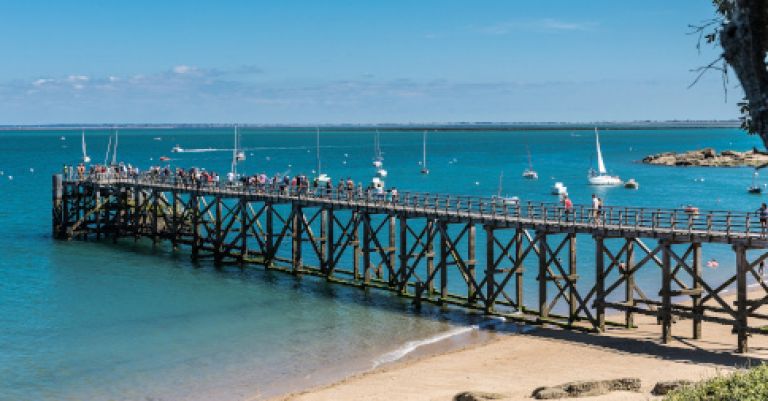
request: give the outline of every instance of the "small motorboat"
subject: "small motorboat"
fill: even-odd
[[[170,157],[164,156],[162,156],[158,159],[161,161],[167,161],[171,160]]]
[[[561,182],[555,182],[551,190],[551,194],[554,195],[567,195],[567,187]]]
[[[639,189],[639,184],[634,178],[630,178],[629,180],[625,182],[624,187],[628,189]]]
[[[177,144],[170,150],[174,153],[179,153],[184,152],[184,150],[181,146]]]

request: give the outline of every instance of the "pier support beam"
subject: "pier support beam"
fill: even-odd
[[[693,319],[692,337],[695,339],[702,339],[702,323],[704,311],[701,299],[701,295],[703,290],[702,281],[702,252],[701,243],[692,243],[691,245],[693,248],[692,252],[693,256],[692,264],[693,278],[693,288],[695,292],[692,296],[692,305]]]
[[[597,235],[594,237],[596,252],[595,262],[596,272],[595,297],[594,305],[595,309],[595,316],[597,325],[596,329],[600,332],[605,332],[605,278],[604,255],[604,237]]]
[[[748,323],[747,286],[747,276],[750,269],[748,265],[746,254],[746,247],[740,244],[733,247],[736,255],[737,279],[737,299],[736,303],[737,315],[736,323],[734,329],[737,335],[737,352],[742,353],[748,352]]]
[[[292,273],[296,275],[300,274],[303,266],[302,253],[303,214],[303,210],[301,206],[294,204],[291,222],[292,228],[291,230],[292,234]]]
[[[625,276],[625,302],[627,309],[625,312],[625,328],[633,328],[635,325],[634,320],[635,312],[631,309],[635,307],[635,300],[634,296],[635,292],[635,282],[634,269],[635,271],[634,239],[630,238],[626,238],[626,261],[623,270],[619,272]]]
[[[495,273],[496,269],[495,260],[495,253],[494,228],[490,225],[485,225],[484,227],[486,238],[486,267],[485,271],[486,283],[486,289],[485,312],[489,313],[493,312],[494,306],[493,294],[495,290]]]
[[[569,316],[568,324],[573,325],[577,318],[579,303],[579,298],[576,289],[576,284],[578,272],[577,267],[577,246],[576,235],[571,232],[568,236],[568,244],[569,248],[568,253],[568,269],[569,275],[568,279],[570,283],[568,290]]]
[[[468,278],[467,282],[468,286],[468,290],[467,297],[474,302],[477,298],[478,289],[476,286],[476,225],[471,221],[467,223],[469,225],[467,235],[468,235],[467,242],[467,252],[468,258],[465,262]]]
[[[325,231],[326,243],[326,248],[325,259],[321,266],[322,272],[327,278],[331,278],[331,266],[333,262],[334,255],[336,254],[335,232],[335,214],[333,209],[328,209],[325,216],[326,232]]]
[[[549,316],[547,293],[547,287],[549,278],[548,269],[548,263],[549,253],[547,241],[547,236],[545,232],[541,231],[536,233],[539,253],[538,275],[537,277],[539,285],[539,317],[546,320]]]
[[[671,257],[671,245],[669,241],[663,240],[659,242],[662,248],[662,287],[661,291],[662,303],[660,310],[660,317],[662,328],[662,343],[666,344],[671,342],[672,336],[671,330],[672,320],[671,289],[672,276]]]

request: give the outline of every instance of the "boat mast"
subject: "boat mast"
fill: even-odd
[[[502,170],[499,177],[498,190],[497,194],[497,198],[501,198],[502,189],[503,171],[504,170]]]
[[[428,169],[427,168],[426,148],[427,131],[425,130],[423,134],[423,158],[422,165],[424,170]]]
[[[109,162],[109,158],[111,147],[111,134],[108,139],[108,144],[106,152],[104,161],[104,165],[107,165],[108,160]]]
[[[119,137],[119,133],[116,129],[115,131],[115,142],[113,150],[112,165],[116,165],[117,163],[117,153]]]
[[[231,167],[231,171],[233,178],[234,178],[237,172],[237,154],[238,148],[237,129],[237,125],[234,125],[234,147],[232,155]]]
[[[317,172],[317,176],[319,177],[321,173],[321,168],[320,147],[320,132],[319,127],[316,127],[316,152]]]
[[[85,133],[83,128],[82,133],[81,139],[82,147],[83,158],[84,160],[88,157],[86,147]]]
[[[526,145],[527,154],[528,154],[529,167],[529,171],[533,171],[532,161],[531,154],[529,147]]]

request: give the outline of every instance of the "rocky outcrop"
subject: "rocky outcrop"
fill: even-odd
[[[629,391],[640,392],[641,382],[639,378],[620,378],[622,379],[586,381],[581,381],[566,383],[558,386],[546,387],[542,387],[534,390],[532,396],[537,399],[549,399],[572,398],[584,397],[602,395],[614,391]]]
[[[507,397],[507,395],[499,393],[493,393],[473,391],[469,391],[460,393],[453,397],[453,401],[484,401],[501,400]]]
[[[684,386],[689,386],[693,384],[690,380],[675,380],[673,381],[665,381],[657,382],[653,389],[651,393],[656,396],[666,395],[670,392]]]
[[[680,153],[666,152],[648,156],[642,159],[642,163],[669,166],[691,166],[714,167],[740,167],[745,166],[756,167],[768,164],[768,154],[761,152],[756,149],[743,152],[728,150],[723,151],[718,154],[713,148],[706,148],[702,149]]]

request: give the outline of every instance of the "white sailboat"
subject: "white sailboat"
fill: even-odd
[[[538,176],[537,172],[533,169],[531,154],[529,148],[526,146],[528,157],[528,168],[525,169],[522,175],[524,178],[533,180],[537,180]]]
[[[426,175],[429,174],[429,170],[427,166],[426,149],[427,131],[425,130],[423,134],[423,156],[421,166],[422,164],[421,173]]]
[[[374,153],[373,166],[377,168],[381,168],[383,164],[383,157],[381,152],[380,143],[380,134],[377,129],[374,138]]]
[[[110,135],[108,139],[108,144],[107,149],[105,154],[104,165],[108,165],[107,164],[109,160],[109,157],[111,149],[112,138]]]
[[[503,170],[499,177],[498,187],[496,196],[492,197],[492,201],[493,200],[502,204],[510,206],[515,206],[519,204],[519,198],[515,196],[510,197],[508,196],[502,196],[503,184]]]
[[[88,156],[86,146],[85,132],[82,129],[82,151],[83,155],[82,159],[83,163],[90,163],[92,159]]]
[[[377,170],[376,172],[378,177],[383,178],[387,176],[388,172],[383,166],[383,162],[384,158],[381,149],[381,143],[380,134],[377,129],[375,140],[375,155],[373,163]]]
[[[317,165],[316,172],[317,174],[316,179],[318,183],[325,185],[326,183],[331,181],[331,177],[324,173],[322,173],[321,167],[322,167],[321,163],[320,150],[320,132],[319,127],[316,130],[316,161]]]
[[[759,194],[763,191],[761,187],[757,185],[756,181],[757,177],[759,174],[757,168],[753,173],[752,180],[752,184],[748,189],[748,193],[753,194]]]
[[[599,134],[597,128],[595,127],[596,148],[598,165],[598,170],[590,169],[588,175],[588,180],[591,185],[599,185],[610,186],[621,185],[622,183],[621,179],[617,176],[612,176],[608,174],[603,160],[599,139]]]
[[[116,129],[115,134],[115,142],[113,150],[112,159],[111,164],[114,166],[118,164],[117,161],[117,153],[119,138],[119,133]]]
[[[239,162],[246,160],[246,156],[244,151],[241,148],[241,138],[236,125],[234,128],[235,134],[234,132],[235,138],[235,149],[234,147],[235,155],[235,159]]]

